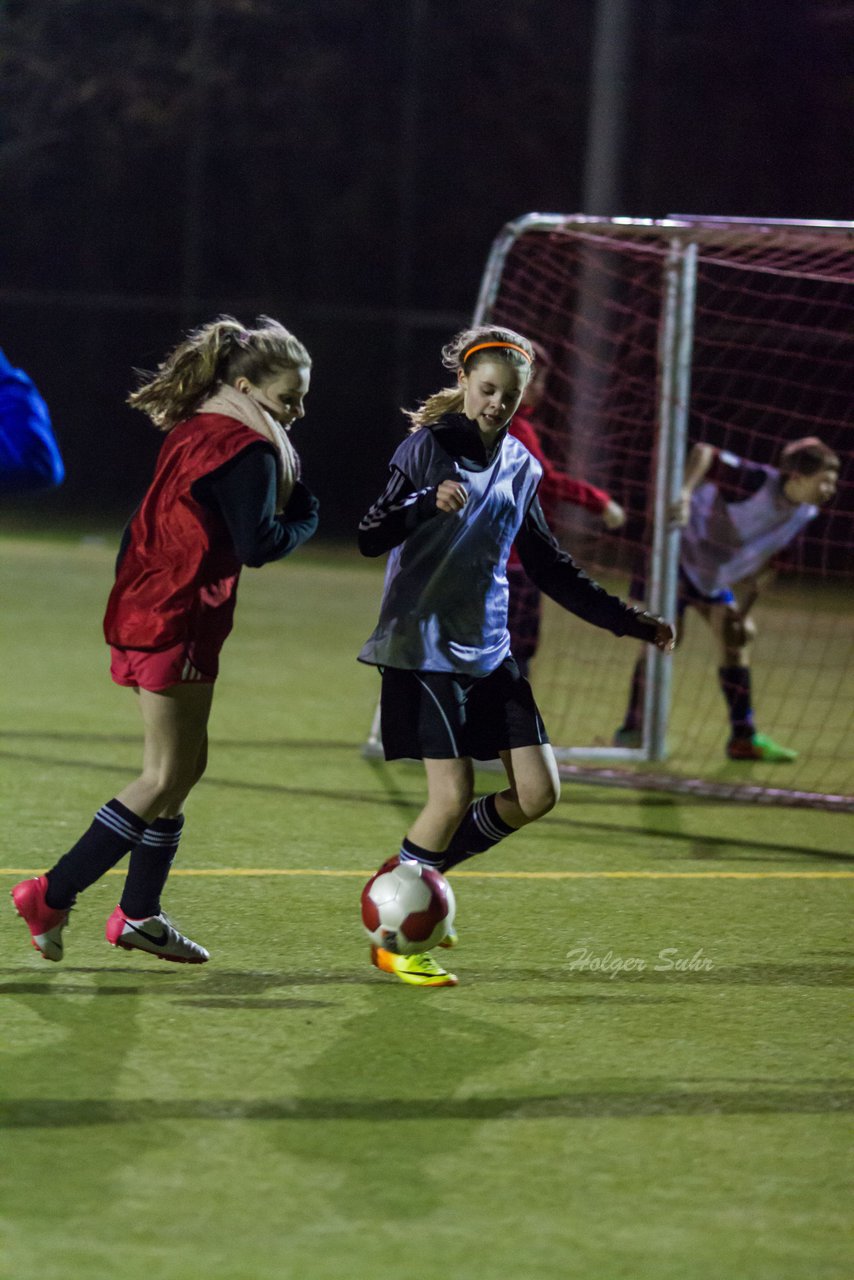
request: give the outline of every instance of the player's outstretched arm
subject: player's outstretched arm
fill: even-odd
[[[534,583],[561,606],[580,617],[619,636],[627,635],[655,644],[664,651],[669,652],[674,638],[673,630],[669,623],[628,604],[618,597],[610,594],[584,572],[567,552],[561,549],[548,526],[536,496],[530,506],[515,543],[522,565]]]
[[[676,637],[674,627],[666,620],[647,614],[646,617],[650,619],[654,626],[653,638],[650,642],[657,648],[666,653],[672,653],[676,646]]]
[[[669,512],[669,518],[672,525],[681,528],[688,524],[691,499],[694,491],[709,472],[718,452],[715,447],[704,443],[697,443],[692,448],[687,459],[682,486],[679,497],[672,505]]]
[[[610,497],[607,503],[601,512],[601,518],[605,526],[609,530],[614,530],[622,527],[625,523],[627,518],[624,508]]]

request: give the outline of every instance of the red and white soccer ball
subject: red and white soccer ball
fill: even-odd
[[[455,898],[449,882],[439,871],[425,867],[418,863],[406,861],[392,865],[387,864],[368,880],[361,894],[361,912],[363,925],[373,944],[397,954],[409,955],[428,951],[440,943],[452,930],[455,912]]]

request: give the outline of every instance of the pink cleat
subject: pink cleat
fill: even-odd
[[[57,962],[63,959],[64,950],[61,932],[68,922],[69,909],[53,909],[46,904],[47,877],[43,875],[21,882],[12,889],[11,894],[17,913],[25,922],[30,930],[32,944],[46,959]]]
[[[108,920],[106,927],[106,939],[111,945],[130,950],[139,949],[168,961],[183,963],[199,964],[207,962],[210,958],[207,950],[180,933],[164,913],[141,920],[130,920],[118,905]]]

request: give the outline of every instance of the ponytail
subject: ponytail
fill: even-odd
[[[126,399],[129,405],[146,413],[158,429],[168,433],[177,423],[188,419],[219,383],[231,383],[241,375],[256,383],[282,369],[311,366],[311,359],[304,345],[277,321],[265,316],[259,316],[254,329],[247,329],[231,316],[225,315],[191,332],[161,363],[154,374],[141,373],[143,383]]]
[[[415,410],[404,410],[405,415],[411,420],[410,433],[441,419],[445,414],[458,413],[462,410],[465,395],[460,387],[447,387],[431,395]]]

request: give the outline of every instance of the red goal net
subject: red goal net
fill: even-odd
[[[593,575],[621,596],[654,573],[657,461],[675,409],[686,434],[678,448],[703,440],[751,462],[774,464],[786,441],[818,435],[842,460],[838,492],[833,500],[773,562],[752,613],[759,631],[753,649],[753,691],[757,728],[799,753],[789,764],[727,760],[728,712],[717,681],[718,650],[696,610],[687,610],[685,642],[672,659],[663,762],[611,748],[623,718],[638,647],[593,628],[546,601],[531,678],[564,771],[615,783],[659,785],[745,798],[854,807],[854,632],[851,603],[854,574],[854,226],[707,221],[676,218],[658,222],[530,215],[504,229],[485,271],[477,318],[511,326],[543,346],[551,359],[545,394],[536,415],[544,451],[558,467],[608,492],[626,510],[626,524],[609,532],[596,514],[565,503],[549,513],[558,538]],[[678,300],[670,356],[680,362],[674,379],[667,367],[668,263],[691,252],[691,279]]]

